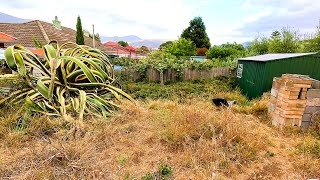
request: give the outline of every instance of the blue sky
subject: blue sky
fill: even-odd
[[[159,39],[170,40],[177,39],[183,29],[187,27],[190,20],[196,16],[201,16],[203,19],[207,28],[207,32],[212,44],[219,44],[227,42],[236,42],[240,43],[251,40],[259,34],[268,36],[272,31],[287,27],[293,28],[302,34],[314,32],[316,27],[319,23],[320,15],[320,0],[209,0],[161,0],[157,1],[145,0],[93,0],[89,1],[73,0],[53,0],[49,1],[35,0],[3,0],[1,3],[0,12],[27,19],[37,19],[52,22],[56,14],[63,25],[75,29],[76,19],[77,15],[81,16],[83,27],[90,30],[93,23],[97,32],[102,35],[107,36],[113,36],[136,35],[145,39]]]

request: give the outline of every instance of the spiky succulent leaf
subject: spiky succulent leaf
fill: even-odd
[[[79,119],[83,119],[84,114],[90,114],[102,117],[107,117],[115,110],[121,107],[115,103],[123,98],[134,101],[131,96],[121,90],[115,77],[113,67],[108,58],[104,53],[99,50],[83,45],[78,45],[74,43],[66,43],[61,46],[55,41],[43,46],[44,54],[44,59],[42,60],[20,45],[9,46],[5,51],[5,58],[8,65],[14,72],[16,70],[29,87],[25,89],[14,92],[6,98],[0,101],[0,106],[6,102],[16,103],[20,102],[24,99],[27,106],[32,111],[49,115],[53,115],[64,116],[71,113],[78,113]],[[38,71],[42,76],[38,77],[31,74],[33,69]]]

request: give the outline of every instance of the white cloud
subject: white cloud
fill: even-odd
[[[15,16],[28,19],[38,19],[50,22],[54,19],[54,16],[58,16],[64,26],[75,28],[77,15],[81,16],[83,27],[91,31],[92,24],[96,25],[94,30],[102,35],[111,36],[117,35],[120,36],[133,34],[143,38],[172,39],[176,39],[181,33],[183,29],[187,27],[190,20],[196,16],[202,16],[207,28],[207,32],[211,40],[212,44],[218,44],[235,41],[239,43],[253,39],[258,33],[269,35],[268,33],[288,26],[298,28],[302,33],[312,31],[318,24],[320,8],[320,0],[243,0],[242,2],[230,0],[201,0],[197,1],[187,0],[116,0],[111,1],[109,0],[59,0],[46,1],[42,0],[8,0],[3,2],[0,7],[0,11]]]
[[[55,15],[57,15],[61,21],[62,25],[73,28],[75,27],[77,14],[81,16],[83,27],[91,30],[92,24],[95,24],[96,31],[103,35],[122,35],[135,34],[144,38],[176,38],[177,34],[180,34],[183,28],[187,26],[190,19],[193,18],[195,10],[191,5],[186,4],[179,0],[174,1],[168,0],[159,1],[139,0],[120,0],[116,1],[94,0],[89,1],[71,0],[59,0],[53,1],[33,0],[27,1],[21,0],[17,1],[1,4],[0,11],[16,16],[31,19],[39,19],[51,22]]]

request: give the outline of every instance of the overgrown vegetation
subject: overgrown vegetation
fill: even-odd
[[[315,34],[312,36],[304,39],[300,33],[294,29],[284,28],[279,32],[280,31],[275,31],[269,36],[271,37],[263,37],[265,36],[255,38],[255,40],[249,45],[248,50],[249,55],[257,55],[269,53],[291,53],[312,52],[316,52],[320,50],[319,48],[320,38],[319,27],[317,27]]]
[[[238,89],[234,89],[234,80],[227,78],[217,78],[212,80],[198,80],[178,82],[168,82],[164,87],[157,83],[137,82],[126,82],[123,86],[123,90],[129,93],[133,98],[140,99],[163,99],[178,100],[182,102],[193,99],[202,99],[209,100],[216,97],[221,97],[226,98],[230,100],[237,100],[238,103],[243,105],[247,103],[248,101],[240,92]]]
[[[102,119],[85,119],[82,124],[84,131],[80,132],[73,128],[75,120],[71,118],[65,119],[54,118],[46,116],[33,116],[21,122],[25,110],[15,106],[0,109],[0,161],[0,178],[55,179],[75,178],[80,179],[171,179],[196,178],[205,179],[209,178],[232,179],[254,179],[261,178],[282,179],[286,178],[303,179],[319,177],[320,160],[319,155],[319,141],[307,134],[297,133],[289,135],[284,135],[266,124],[261,118],[261,110],[267,110],[264,101],[257,100],[253,103],[236,105],[231,109],[215,108],[208,99],[191,99],[184,103],[168,100],[152,100],[140,101],[137,106],[130,103],[121,104],[124,108],[107,122]],[[237,106],[252,107],[250,111],[236,112]],[[252,112],[260,112],[256,114]]]
[[[77,115],[81,121],[85,114],[102,117],[106,117],[119,107],[114,100],[120,100],[122,96],[133,101],[130,96],[118,88],[119,84],[114,75],[113,68],[108,59],[101,51],[85,46],[80,46],[73,43],[67,43],[60,46],[54,41],[43,47],[45,53],[43,61],[39,59],[27,49],[19,45],[10,46],[5,51],[5,56],[7,64],[12,70],[17,71],[19,75],[26,85],[25,88],[19,89],[0,101],[0,105],[6,104],[18,104],[25,103],[28,108],[28,111],[50,115],[66,117],[68,115]],[[34,68],[41,73],[41,76],[34,76],[32,72]],[[6,75],[1,78],[5,79]]]

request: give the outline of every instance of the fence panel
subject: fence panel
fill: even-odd
[[[222,68],[213,68],[209,70],[200,70],[202,71],[185,68],[183,72],[182,80],[186,80],[205,79],[212,79],[216,77],[221,76],[229,77],[230,75],[230,68],[220,67]],[[127,80],[129,80],[135,81],[142,78],[141,74],[140,74],[132,69],[126,69],[128,68],[116,71],[116,75],[122,74],[120,75],[124,76]],[[160,81],[160,74],[157,70],[153,69],[149,69],[146,71],[145,78],[150,82],[156,82]],[[164,70],[163,75],[164,81],[174,81],[178,80],[177,73],[175,70],[169,69],[165,71]]]

